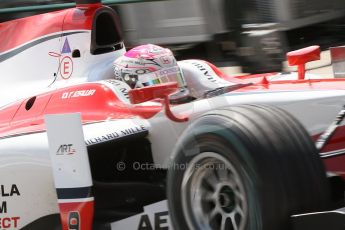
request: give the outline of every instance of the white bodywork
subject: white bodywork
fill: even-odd
[[[75,33],[63,37],[61,32],[61,37],[55,38],[31,47],[13,57],[0,62],[0,75],[7,79],[0,84],[0,107],[17,100],[35,95],[46,91],[50,91],[59,88],[68,86],[77,83],[107,79],[113,78],[113,61],[118,57],[125,53],[125,48],[112,52],[100,55],[92,55],[90,52],[90,43],[81,41],[90,41],[91,31],[82,30],[76,31],[66,31],[63,33]],[[72,58],[72,51],[77,49],[82,52],[79,58]],[[69,45],[71,52],[66,53],[62,52],[66,40]],[[50,34],[35,40],[37,40],[56,35],[57,34]],[[11,50],[5,53],[1,53],[1,55],[11,52]],[[20,67],[17,63],[21,63]]]

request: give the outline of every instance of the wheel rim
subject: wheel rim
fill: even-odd
[[[247,208],[246,195],[243,183],[237,171],[230,161],[223,157],[219,154],[211,152],[205,152],[199,154],[189,163],[183,178],[181,191],[183,212],[187,222],[189,229],[236,230],[244,230],[247,218]]]

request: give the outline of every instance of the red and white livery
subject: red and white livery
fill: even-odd
[[[321,79],[305,72],[304,64],[320,57],[320,47],[314,46],[287,54],[290,64],[299,66],[299,73],[272,73],[242,76],[228,76],[210,63],[200,60],[186,60],[177,62],[191,96],[190,100],[178,105],[170,103],[169,95],[177,91],[178,85],[175,81],[134,89],[124,82],[114,79],[113,61],[125,53],[118,19],[115,12],[97,1],[78,1],[75,8],[0,23],[0,71],[2,80],[0,90],[0,229],[80,229],[178,229],[283,229],[291,226],[298,230],[300,214],[319,211],[327,211],[342,207],[342,197],[333,196],[343,192],[341,178],[345,178],[345,129],[341,124],[343,117],[341,112],[345,102],[345,79]],[[323,133],[322,148],[316,149],[314,143]],[[330,197],[332,188],[336,192]]]

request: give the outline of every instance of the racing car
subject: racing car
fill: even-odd
[[[338,229],[345,225],[343,214],[345,131],[341,123],[345,115],[345,79],[325,79],[306,73],[305,64],[320,58],[320,47],[314,46],[287,53],[288,63],[298,66],[298,72],[235,76],[228,76],[212,64],[201,60],[183,60],[178,62],[193,98],[182,103],[172,103],[170,96],[178,87],[175,81],[132,90],[124,81],[114,80],[112,62],[126,52],[115,11],[95,0],[79,0],[74,8],[9,21],[0,24],[0,71],[2,80],[0,93],[0,229],[64,229],[100,229],[232,229],[237,230],[318,229]]]

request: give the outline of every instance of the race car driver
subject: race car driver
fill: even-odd
[[[184,103],[193,99],[190,94],[181,70],[177,63],[177,62],[170,49],[164,48],[156,45],[149,44],[138,46],[128,51],[122,56],[118,58],[114,61],[114,69],[115,79],[126,82],[131,88],[138,88],[169,82],[177,82],[180,90],[176,93],[170,96],[171,103],[177,104]]]

